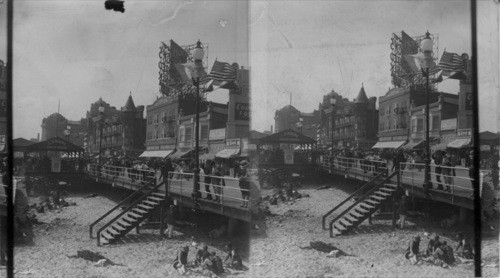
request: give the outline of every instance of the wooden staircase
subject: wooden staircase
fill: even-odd
[[[395,172],[388,176],[387,177],[380,175],[372,179],[347,198],[333,209],[323,216],[323,228],[326,229],[325,225],[326,217],[338,209],[348,201],[352,199],[356,199],[354,203],[344,210],[329,223],[330,236],[332,237],[345,234],[355,228],[379,209],[386,201],[391,200],[397,188],[397,184],[393,183],[390,181],[397,173]]]
[[[166,183],[162,182],[157,185],[155,179],[140,188],[131,194],[114,207],[99,218],[90,225],[90,237],[93,238],[93,227],[98,223],[102,221],[113,212],[131,202],[133,203],[130,204],[112,219],[106,222],[97,232],[97,245],[106,244],[112,244],[125,235],[134,228],[136,228],[143,221],[154,211],[163,205],[166,197],[164,193],[159,192],[158,188]]]
[[[159,208],[164,200],[164,194],[156,192],[153,192],[147,196],[147,198],[143,200],[139,203],[134,206],[129,207],[126,213],[116,220],[109,224],[107,228],[103,230],[98,233],[98,237],[100,237],[100,244],[112,244],[117,240],[125,235],[134,228],[136,227],[150,215],[155,209]]]

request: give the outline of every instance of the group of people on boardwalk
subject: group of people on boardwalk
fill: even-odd
[[[196,256],[194,261],[188,262],[189,245],[185,245],[177,252],[172,266],[182,275],[187,274],[189,271],[201,274],[208,277],[217,277],[228,271],[235,272],[246,271],[248,268],[242,264],[242,259],[237,250],[231,243],[226,246],[228,252],[224,261],[222,259],[215,251],[209,251],[207,245],[201,246],[193,241],[192,245],[196,250]]]

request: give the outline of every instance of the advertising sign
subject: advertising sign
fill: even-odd
[[[287,164],[293,164],[294,162],[294,150],[284,150],[284,163]]]
[[[451,119],[443,120],[441,122],[441,130],[455,130],[457,127],[457,119],[455,118]]]
[[[240,140],[239,138],[237,139],[227,139],[226,144],[226,149],[239,149],[240,147]]]
[[[249,111],[249,103],[240,103],[236,102],[235,105],[235,120],[244,121],[248,121],[250,120]]]
[[[51,161],[51,171],[54,172],[60,173],[61,171],[61,159],[59,158],[52,158]]]

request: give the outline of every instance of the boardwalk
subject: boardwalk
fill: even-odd
[[[410,164],[402,163],[404,169],[400,170],[401,186],[409,191],[410,193],[420,197],[429,198],[435,201],[450,203],[456,205],[470,209],[473,209],[473,189],[471,180],[468,175],[468,169],[461,167],[453,167],[455,175],[451,175],[450,191],[437,190],[438,183],[435,165],[431,165],[431,181],[434,187],[427,192],[423,190],[424,174],[424,164]],[[362,159],[331,157],[321,157],[320,162],[321,168],[333,174],[342,175],[345,177],[364,181],[368,181],[377,174],[385,171],[388,173],[393,172],[388,168],[387,163],[380,161],[369,161]],[[444,188],[446,189],[444,175],[439,175]],[[391,181],[397,182],[397,176]],[[449,167],[442,167],[443,169]]]
[[[205,199],[207,193],[205,190],[204,175],[200,175],[200,191],[203,197],[194,201],[192,197],[194,182],[192,173],[174,173],[170,174],[168,181],[167,186],[163,185],[159,187],[159,191],[165,193],[172,198],[177,205],[214,213],[250,222],[251,218],[250,207],[252,202],[249,202],[248,207],[242,207],[242,191],[239,187],[239,182],[237,178],[227,176],[219,177],[223,186],[217,186],[222,190],[219,195],[220,201],[216,202],[212,200]],[[160,183],[160,173],[149,170],[140,170],[128,168],[109,166],[102,166],[99,172],[97,165],[91,165],[88,170],[88,174],[97,181],[109,184],[115,187],[119,187],[133,190],[137,190],[147,182],[155,179]],[[210,192],[214,198],[214,185],[210,184]],[[253,193],[252,200],[256,197]]]

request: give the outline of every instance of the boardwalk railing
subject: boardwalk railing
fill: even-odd
[[[356,174],[356,173],[363,174],[372,173],[375,175],[386,172],[388,170],[386,161],[353,158],[349,158],[336,156],[323,155],[319,157],[319,164],[322,166],[331,170],[344,171]]]
[[[218,204],[222,206],[242,207],[243,203],[250,200],[250,189],[241,188],[239,179],[226,176],[221,176],[205,175],[201,174],[199,184],[202,198],[206,198],[210,193],[212,199],[216,199]],[[170,172],[168,179],[168,192],[185,196],[190,196],[193,191],[194,181],[194,174],[190,173]],[[250,205],[250,203],[245,207],[243,209],[247,210]],[[208,186],[209,191],[205,190]],[[244,195],[248,196],[245,200]],[[207,181],[209,177],[210,183]]]
[[[98,164],[89,164],[87,170],[88,174],[98,177],[113,179],[118,179],[121,181],[133,184],[136,183],[143,184],[155,179],[155,170],[146,170],[138,169],[123,167],[103,165],[99,166]]]
[[[469,169],[461,166],[439,166],[431,163],[430,168],[430,180],[432,184],[432,189],[442,188],[444,192],[453,195],[451,196],[458,195],[467,196],[471,197],[474,191],[473,186],[474,180],[475,179],[469,176]],[[424,182],[425,164],[419,163],[400,163],[401,181],[404,183],[414,186],[422,186]],[[482,190],[482,182],[485,171],[480,171],[480,195]]]

